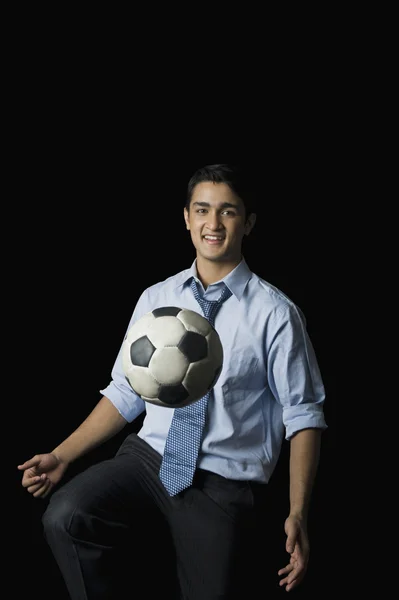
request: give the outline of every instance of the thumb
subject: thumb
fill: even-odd
[[[39,465],[41,461],[41,456],[37,455],[32,458],[17,466],[18,470],[25,470]]]
[[[286,549],[287,553],[292,554],[294,550],[296,541],[296,537],[292,534],[287,537],[286,545]]]
[[[286,545],[286,551],[290,554],[294,552],[295,546],[297,541],[297,537],[298,531],[297,527],[291,522],[287,528],[286,532],[287,536]]]

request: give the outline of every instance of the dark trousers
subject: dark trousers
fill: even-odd
[[[223,600],[264,597],[265,589],[258,589],[267,566],[266,541],[261,535],[260,543],[255,541],[254,535],[260,532],[256,519],[258,501],[266,511],[265,485],[229,480],[209,472],[197,470],[192,487],[175,497],[169,497],[158,476],[161,456],[134,433],[128,436],[114,457],[94,465],[71,479],[53,493],[43,516],[44,535],[58,564],[72,600],[109,600],[162,597],[167,599],[198,600]],[[263,567],[256,564],[261,552]]]

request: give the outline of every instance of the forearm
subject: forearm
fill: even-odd
[[[118,433],[128,423],[120,414],[110,400],[104,396],[89,415],[75,431],[58,446],[52,452],[57,455],[61,461],[69,464],[75,460],[103,443]]]
[[[290,514],[298,516],[303,519],[307,519],[308,512],[311,494],[319,462],[320,455],[321,429],[306,429],[298,432],[294,435],[290,442],[290,460],[289,464],[290,478]]]

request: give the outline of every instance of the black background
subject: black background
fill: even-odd
[[[194,254],[183,219],[186,183],[194,170],[203,164],[246,160],[262,185],[256,226],[245,246],[244,255],[251,269],[290,296],[304,311],[327,391],[325,413],[329,428],[323,435],[321,461],[313,494],[309,525],[312,555],[308,575],[297,595],[317,597],[327,581],[329,591],[337,580],[334,568],[336,477],[334,458],[336,443],[335,413],[337,400],[335,339],[337,335],[332,308],[336,298],[338,237],[336,214],[343,208],[340,183],[348,166],[337,151],[340,131],[338,109],[327,81],[317,69],[297,70],[297,78],[283,90],[277,86],[260,111],[251,102],[234,107],[222,98],[206,97],[206,110],[176,93],[178,100],[147,93],[133,78],[116,76],[110,64],[96,60],[81,62],[63,54],[51,63],[47,48],[46,65],[25,53],[14,76],[15,86],[8,89],[10,136],[7,143],[7,163],[12,187],[3,225],[8,240],[6,250],[7,299],[9,306],[4,318],[12,336],[6,347],[9,360],[7,405],[13,411],[9,434],[13,435],[11,461],[13,493],[7,527],[11,557],[18,574],[11,577],[15,597],[27,590],[44,599],[59,600],[66,598],[62,581],[42,536],[40,518],[46,504],[31,497],[20,485],[21,475],[15,466],[37,453],[49,451],[79,425],[98,400],[100,389],[105,386],[137,298],[145,287],[191,265]],[[277,568],[285,564],[283,523],[288,511],[288,446],[286,442],[271,482],[274,527],[264,545],[270,548]],[[139,428],[139,420],[96,452],[72,465],[71,474],[102,458],[113,454],[129,429]],[[317,85],[307,85],[317,72]]]

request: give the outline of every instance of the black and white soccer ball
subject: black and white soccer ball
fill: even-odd
[[[194,311],[172,306],[166,306],[154,310],[144,315],[129,328],[122,345],[121,355],[124,374],[130,386],[144,401],[165,407],[176,408],[188,405],[198,400],[214,387],[222,370],[223,362],[223,348],[217,331],[205,317]]]

